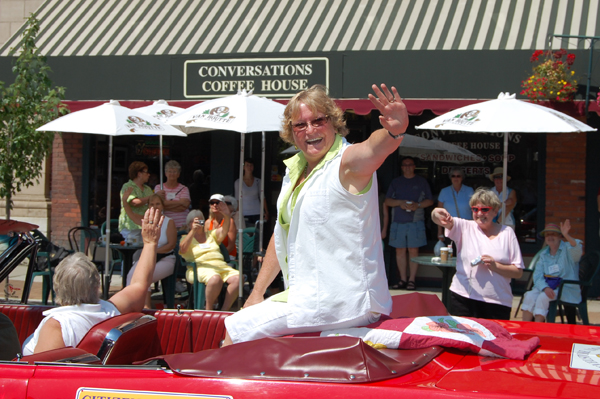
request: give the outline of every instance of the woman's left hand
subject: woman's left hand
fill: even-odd
[[[164,220],[164,217],[159,209],[150,208],[146,211],[142,221],[142,234],[144,245],[149,244],[157,244],[160,237],[161,227]]]
[[[379,118],[380,122],[383,127],[394,135],[402,134],[406,131],[409,121],[408,115],[406,107],[397,91],[395,87],[392,87],[391,93],[385,84],[381,84],[381,91],[377,85],[372,85],[373,90],[377,96],[376,98],[373,94],[369,94],[369,98],[375,107],[380,111],[381,115]]]
[[[223,201],[221,201],[217,206],[218,209],[222,214],[230,217],[231,215],[231,213],[227,204]]]

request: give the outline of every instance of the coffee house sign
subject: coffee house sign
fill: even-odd
[[[184,62],[184,98],[211,98],[235,94],[242,90],[251,91],[255,94],[266,97],[291,97],[298,92],[315,84],[322,84],[329,87],[329,59],[323,57],[307,58],[229,59],[207,60],[190,60]]]

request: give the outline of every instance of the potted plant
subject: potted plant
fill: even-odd
[[[522,90],[521,94],[526,96],[535,103],[541,100],[547,100],[551,102],[563,103],[572,101],[577,90],[577,82],[574,78],[575,73],[571,68],[575,60],[575,55],[563,49],[551,51],[536,50],[533,54],[530,59],[533,64],[533,74],[521,83]]]

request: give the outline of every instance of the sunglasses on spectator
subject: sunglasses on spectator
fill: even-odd
[[[313,127],[314,128],[319,128],[323,126],[328,122],[329,118],[329,116],[325,115],[327,116],[320,117],[308,122],[301,122],[294,124],[292,124],[292,129],[296,132],[301,132],[305,131],[308,127],[309,125]]]
[[[461,175],[451,175],[452,178],[460,178],[463,176]]]
[[[230,206],[233,204],[230,202],[225,201],[226,204]]]
[[[473,213],[481,212],[482,213],[488,213],[493,208],[489,207],[473,207],[471,208]]]
[[[212,201],[210,201],[209,204],[212,205],[217,205],[222,201],[214,200]]]

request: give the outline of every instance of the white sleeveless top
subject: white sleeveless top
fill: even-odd
[[[339,171],[342,155],[349,145],[343,138],[343,146],[335,157],[325,163],[323,167],[313,172],[300,191],[290,221],[289,234],[278,222],[275,229],[275,248],[289,291],[288,299],[289,311],[287,318],[289,327],[317,326],[347,321],[370,313],[389,314],[392,308],[392,302],[387,283],[381,242],[376,173],[373,174],[371,187],[364,194],[350,194],[339,181]],[[283,182],[281,193],[286,193],[292,183],[287,172]],[[284,195],[280,195],[278,202],[283,201]],[[278,203],[278,209],[285,205]]]
[[[76,347],[82,339],[93,326],[107,319],[120,314],[117,308],[110,302],[100,300],[100,304],[85,304],[69,306],[63,306],[44,311],[42,315],[46,316],[31,336],[27,338],[23,345],[23,356],[32,355],[39,340],[40,331],[43,326],[50,318],[54,318],[60,323],[63,339],[65,346],[69,346]]]

